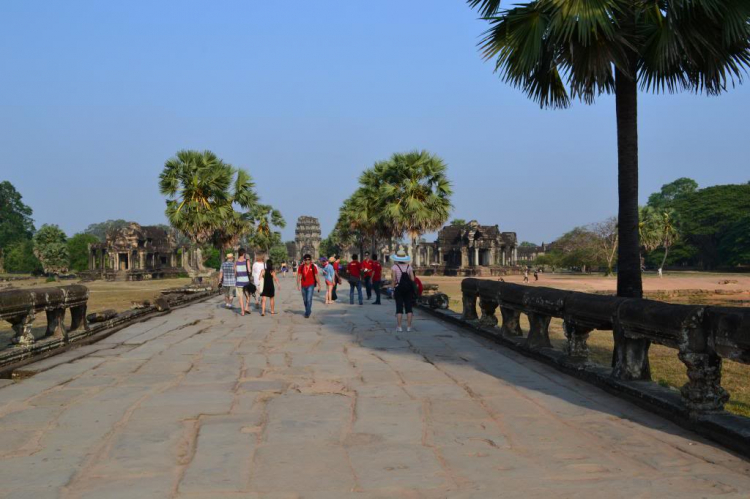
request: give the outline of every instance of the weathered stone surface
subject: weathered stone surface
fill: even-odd
[[[97,343],[107,347],[0,388],[0,495],[9,497],[288,498],[374,498],[601,497],[602,491],[613,497],[702,497],[720,494],[741,498],[750,487],[746,462],[647,412],[514,353],[494,348],[417,312],[416,333],[395,334],[391,307],[325,306],[316,301],[310,320],[293,313],[302,305],[297,293],[285,289],[277,299],[278,316],[243,317],[218,307],[220,298],[130,327],[113,335],[118,341]]]

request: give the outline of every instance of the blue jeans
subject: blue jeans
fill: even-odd
[[[311,316],[313,298],[314,294],[314,290],[315,286],[311,285],[312,286],[303,286],[301,289],[302,294],[305,308],[305,316]]]
[[[362,305],[363,301],[362,284],[360,279],[356,281],[349,281],[350,287],[350,304],[354,304],[354,293],[355,287],[358,291],[358,296],[359,304]]]
[[[368,301],[369,300],[370,300],[372,296],[373,284],[370,276],[364,278],[365,288]]]

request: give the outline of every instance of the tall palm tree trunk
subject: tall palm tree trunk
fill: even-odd
[[[619,221],[618,230],[619,231],[617,293],[618,297],[635,298],[642,298],[642,285],[639,232],[638,191],[638,165],[637,86],[635,58],[631,59],[629,75],[616,69],[616,99],[618,162],[618,190],[619,198],[618,217]],[[613,376],[623,379],[650,379],[648,352],[650,344],[647,340],[626,338],[624,332],[615,327],[614,335],[615,347],[613,354]]]

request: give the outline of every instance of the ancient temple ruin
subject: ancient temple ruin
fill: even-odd
[[[414,262],[420,273],[431,273],[445,275],[492,275],[505,273],[505,268],[515,266],[518,260],[517,249],[517,238],[515,232],[500,232],[498,225],[489,226],[481,225],[475,220],[461,226],[447,225],[438,232],[438,240],[432,243],[423,242],[418,244]]]
[[[154,226],[142,226],[136,223],[131,223],[127,226],[113,231],[107,234],[105,242],[89,244],[89,276],[116,280],[137,280],[175,276],[187,272],[193,267],[198,268],[202,266],[199,255],[187,248],[178,248],[174,236],[162,228]]]
[[[315,261],[319,256],[321,239],[321,231],[319,222],[317,218],[308,216],[300,216],[297,221],[295,233],[295,251],[294,258],[298,263],[305,254],[310,254]]]

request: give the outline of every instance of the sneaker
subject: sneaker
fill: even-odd
[[[225,304],[225,306],[227,309],[231,309],[234,307],[230,304]]]
[[[396,330],[396,332],[403,332],[403,329],[401,327],[397,327]]]
[[[411,327],[407,327],[407,332],[411,332],[412,330],[412,328]]]

